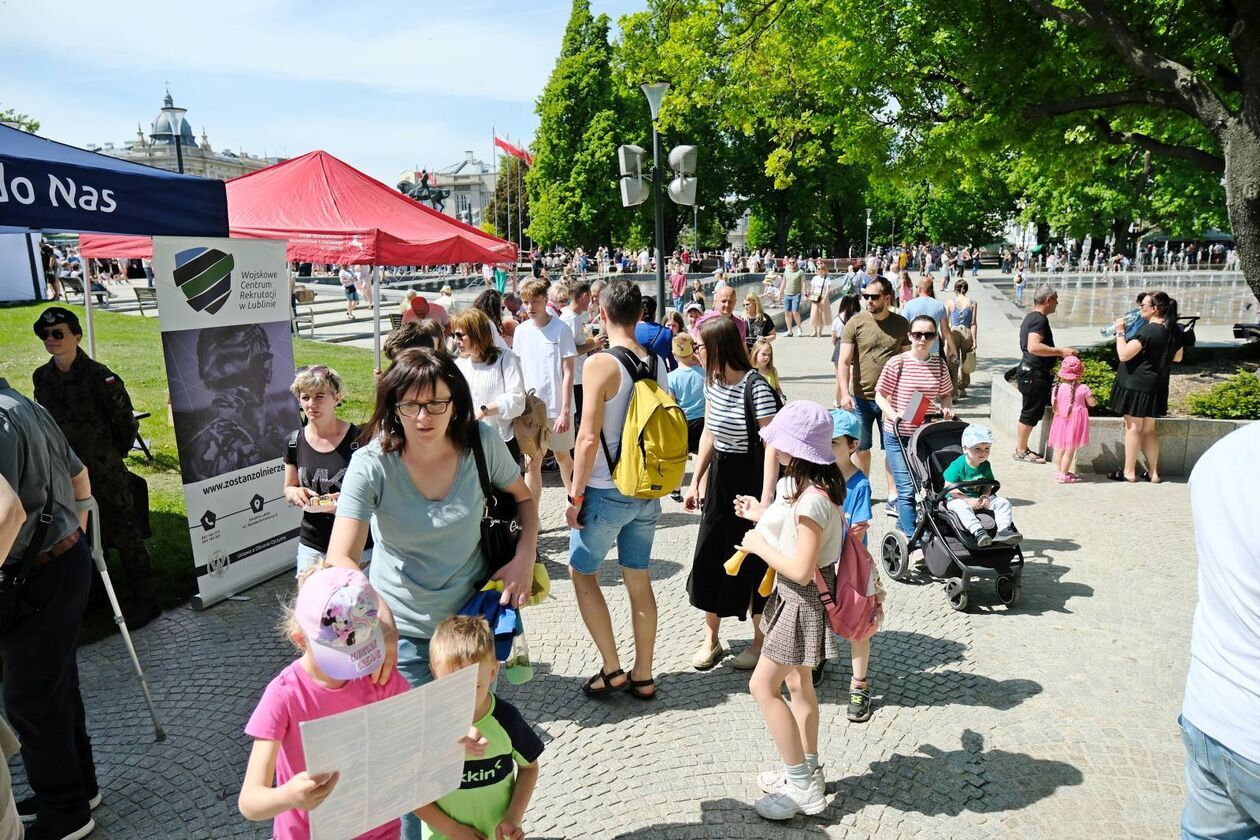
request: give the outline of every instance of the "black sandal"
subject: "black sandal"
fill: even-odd
[[[650,687],[655,687],[655,682],[653,678],[645,680],[637,680],[630,678],[624,686],[625,690],[637,699],[646,701],[655,699],[657,693],[655,690],[649,693],[641,690]]]
[[[1124,474],[1122,469],[1117,469],[1106,475],[1109,480],[1116,481],[1125,481],[1131,483],[1137,483],[1138,479],[1128,479]]]
[[[610,673],[606,673],[601,669],[599,673],[588,680],[582,687],[583,693],[589,697],[593,697],[605,694],[611,691],[626,688],[627,682],[620,685],[613,686],[611,680],[620,676],[625,676],[624,669],[618,669]],[[595,682],[602,679],[603,681],[603,688],[595,688]]]

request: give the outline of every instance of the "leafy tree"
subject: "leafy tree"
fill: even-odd
[[[607,15],[591,16],[589,0],[574,0],[557,63],[536,106],[540,121],[534,145],[535,162],[525,178],[533,213],[528,230],[530,237],[539,243],[592,246],[610,240],[621,208],[616,184],[616,146],[620,143],[616,102],[611,81],[612,48],[609,42],[610,23]]]
[[[499,155],[495,192],[487,206],[485,215],[494,235],[506,238],[511,230],[513,242],[520,240],[519,231],[519,220],[523,220],[527,226],[530,221],[530,209],[528,192],[522,189],[525,182],[525,163],[512,155]]]
[[[40,127],[40,122],[23,113],[11,109],[0,109],[0,123],[16,123],[18,128],[33,134],[38,131]]]

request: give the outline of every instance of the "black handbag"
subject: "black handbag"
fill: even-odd
[[[35,562],[53,519],[52,510],[55,501],[51,484],[48,488],[46,501],[22,560],[16,564],[12,563],[12,558],[0,567],[0,635],[7,633],[18,617],[32,614],[38,610],[23,600],[28,572]]]
[[[488,579],[513,560],[522,530],[518,502],[511,493],[494,487],[490,481],[479,431],[474,429],[475,439],[472,447],[484,500],[482,515],[480,519],[481,541],[483,552],[488,562]]]
[[[148,539],[152,537],[150,518],[149,492],[147,482],[140,476],[128,471],[127,474],[133,502],[132,507],[135,524],[141,539]]]

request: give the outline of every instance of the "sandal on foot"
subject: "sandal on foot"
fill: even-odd
[[[624,685],[626,691],[637,699],[646,701],[655,699],[656,695],[655,684],[653,677],[646,680],[636,680],[630,677]],[[654,689],[649,692],[642,690],[648,688]]]
[[[1019,461],[1036,464],[1046,464],[1045,458],[1038,453],[1028,449],[1021,453],[1017,450],[1013,456],[1014,460]]]
[[[606,674],[602,669],[599,673],[588,680],[582,687],[583,693],[589,697],[599,696],[614,690],[624,689],[626,683],[613,686],[611,681],[620,676],[626,676],[622,668]],[[595,682],[603,680],[603,687],[595,688]]]
[[[1130,483],[1136,483],[1138,479],[1130,479],[1125,476],[1122,469],[1117,469],[1106,475],[1109,480],[1116,481],[1126,481]]]

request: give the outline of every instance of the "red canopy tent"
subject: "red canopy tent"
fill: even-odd
[[[326,152],[319,150],[226,182],[230,235],[237,238],[286,239],[289,260],[343,264],[394,265],[440,265],[467,262],[499,263],[516,260],[517,246],[429,208],[359,171]],[[144,237],[85,235],[80,237],[81,255],[90,258],[139,258],[152,256],[151,240]],[[379,297],[374,295],[374,312],[379,356]]]
[[[465,262],[502,262],[516,258],[517,246],[429,208],[359,171],[324,151],[316,151],[226,182],[231,237],[287,239],[289,260],[347,264],[396,265],[438,265]],[[80,241],[83,256],[103,258],[137,258],[151,255],[149,240],[139,237],[84,235]]]

